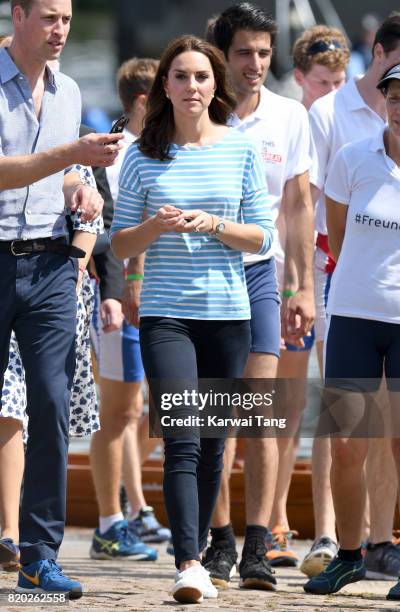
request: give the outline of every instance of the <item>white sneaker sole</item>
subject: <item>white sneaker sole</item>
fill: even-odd
[[[331,551],[327,549],[320,549],[306,556],[300,566],[300,571],[306,575],[311,578],[321,573],[327,567],[334,557]]]

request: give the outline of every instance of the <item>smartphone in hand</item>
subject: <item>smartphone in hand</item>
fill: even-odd
[[[124,115],[123,115],[114,123],[110,131],[111,134],[118,134],[122,133],[129,121],[129,118]],[[116,141],[112,144],[115,144],[119,141]]]

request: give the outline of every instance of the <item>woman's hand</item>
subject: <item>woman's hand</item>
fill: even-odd
[[[179,231],[181,231],[181,227],[185,226],[185,222],[182,215],[182,210],[175,207],[171,205],[166,205],[161,207],[153,217],[153,221],[157,228],[160,233]]]
[[[210,232],[214,231],[217,222],[216,217],[209,213],[201,210],[193,210],[189,211],[181,211],[181,218],[184,222],[184,223],[179,231],[187,233],[192,232]]]

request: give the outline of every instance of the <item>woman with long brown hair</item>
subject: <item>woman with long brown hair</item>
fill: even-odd
[[[185,391],[198,389],[198,378],[236,378],[242,375],[249,351],[250,335],[249,323],[250,313],[243,266],[242,251],[266,253],[272,241],[273,226],[269,212],[269,200],[261,163],[255,148],[245,137],[225,124],[236,103],[227,85],[224,64],[215,48],[201,39],[191,36],[183,36],[173,41],[163,54],[149,98],[145,125],[140,139],[130,147],[121,170],[119,195],[113,225],[113,248],[118,258],[132,257],[146,251],[145,269],[140,312],[140,337],[143,363],[158,412],[172,418],[200,415],[196,401],[173,406],[167,413],[163,412],[162,397],[185,397]],[[198,428],[185,428],[171,435],[171,428],[164,427],[163,433],[165,445],[164,493],[173,539],[177,571],[173,593],[176,600],[182,602],[199,602],[205,597],[216,597],[217,593],[200,561],[200,554],[205,547],[212,513],[219,487],[224,445],[224,438],[202,438]]]

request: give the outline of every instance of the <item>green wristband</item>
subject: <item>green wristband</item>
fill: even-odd
[[[286,289],[281,292],[282,297],[287,298],[294,297],[296,295],[296,291]]]
[[[126,280],[131,281],[140,280],[144,280],[144,275],[142,274],[128,274],[127,273]]]

